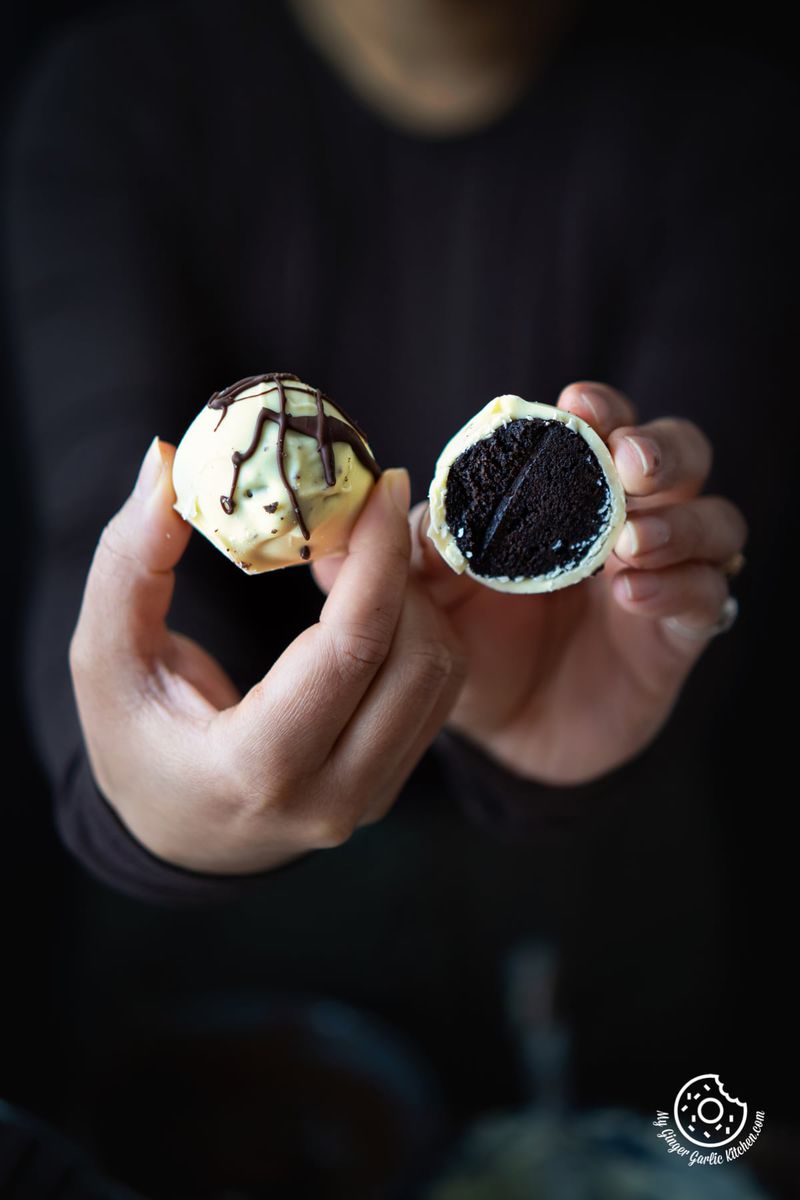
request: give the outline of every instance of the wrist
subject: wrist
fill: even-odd
[[[175,907],[191,907],[222,903],[238,899],[276,873],[291,870],[296,863],[289,862],[274,871],[226,873],[196,871],[171,862],[155,854],[134,835],[98,787],[85,754],[78,750],[72,758],[58,789],[56,800],[56,823],[63,844],[91,876],[107,886],[137,899]],[[299,870],[302,859],[296,859]]]
[[[92,768],[95,789],[119,824],[146,853],[166,867],[189,873],[218,877],[252,875],[272,871],[304,856],[311,849],[279,841],[266,842],[263,829],[253,829],[239,806],[230,801],[210,804],[195,792],[186,797],[171,796],[167,787],[154,785],[148,793],[127,794],[103,787]]]

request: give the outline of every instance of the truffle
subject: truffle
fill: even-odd
[[[495,590],[517,593],[547,592],[569,586],[597,572],[610,554],[626,517],[625,493],[607,447],[598,434],[578,416],[550,405],[527,402],[518,396],[504,395],[489,402],[448,442],[439,457],[429,491],[430,519],[428,535],[454,572],[465,573]]]
[[[327,396],[289,373],[270,373],[249,377],[213,394],[184,434],[176,450],[172,473],[178,513],[249,575],[345,552],[351,530],[381,472],[360,426]]]

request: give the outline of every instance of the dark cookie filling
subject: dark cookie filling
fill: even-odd
[[[464,451],[451,465],[446,483],[445,510],[447,525],[474,573],[487,577],[535,577],[576,567],[608,523],[611,512],[610,492],[603,470],[584,438],[559,420],[513,419]]]

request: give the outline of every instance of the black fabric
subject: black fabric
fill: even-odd
[[[440,139],[402,133],[364,107],[307,43],[285,7],[237,1],[117,11],[64,35],[42,57],[21,103],[12,140],[6,232],[17,371],[15,403],[29,448],[23,499],[37,511],[36,582],[26,631],[28,716],[54,788],[56,818],[64,840],[92,873],[125,892],[163,902],[204,903],[253,882],[185,872],[155,858],[128,834],[97,790],[86,761],[67,669],[67,648],[93,549],[103,525],[127,495],[153,433],[175,442],[211,392],[253,372],[288,369],[337,398],[366,430],[379,463],[410,467],[413,503],[425,497],[437,454],[456,429],[491,397],[508,391],[552,404],[565,383],[582,378],[605,380],[630,394],[644,419],[675,413],[696,419],[714,440],[718,460],[712,485],[744,505],[762,562],[769,563],[776,489],[789,474],[788,445],[755,456],[742,424],[754,405],[777,400],[790,389],[795,249],[787,161],[797,102],[790,85],[754,60],[729,52],[589,48],[567,41],[512,112],[476,134]],[[235,571],[200,538],[194,538],[181,565],[170,623],[216,654],[241,688],[254,684],[285,645],[318,615],[321,597],[309,572],[298,567],[253,580]],[[548,788],[512,775],[447,731],[436,740],[405,791],[419,795],[443,780],[471,818],[541,836],[559,812],[575,819],[613,792],[640,797],[651,781],[648,751],[617,775],[577,789]],[[750,651],[719,641],[708,652],[724,678]],[[689,741],[675,770],[714,775]],[[683,705],[707,694],[690,684]]]
[[[0,1099],[0,1195],[15,1200],[138,1200],[133,1192],[99,1176],[85,1154],[74,1144],[30,1114],[10,1106]]]
[[[100,881],[145,901],[158,901],[176,907],[222,901],[242,895],[262,879],[263,873],[228,875],[215,875],[189,870],[166,862],[152,853],[127,829],[95,783],[85,751],[79,749],[66,772],[63,789],[58,797],[57,819],[63,841]],[[269,871],[270,876],[285,874],[305,861],[309,854]]]

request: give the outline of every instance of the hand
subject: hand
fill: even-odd
[[[95,552],[70,650],[70,665],[82,728],[95,781],[131,832],[158,857],[187,868],[222,873],[250,872],[274,867],[313,849],[338,845],[357,827],[383,816],[444,721],[464,677],[465,663],[448,624],[420,584],[409,580],[408,472],[384,471],[358,520],[317,623],[302,632],[243,698],[221,666],[203,648],[165,625],[174,586],[173,570],[186,548],[192,529],[175,513],[171,471],[174,447],[154,440],[144,461],[135,490],[106,527]],[[269,579],[250,583],[263,589],[268,613]],[[220,620],[237,620],[234,613],[220,613]]]
[[[574,586],[550,593],[521,596],[496,592],[449,568],[427,536],[428,503],[417,504],[411,512],[413,535],[412,574],[425,584],[468,651],[468,675],[446,725],[466,735],[513,772],[553,784],[574,784],[595,778],[626,762],[651,741],[664,724],[691,669],[707,642],[690,634],[712,627],[728,594],[728,581],[720,566],[743,547],[747,530],[742,513],[726,498],[699,495],[710,469],[712,453],[709,441],[691,421],[667,417],[638,426],[631,401],[612,388],[592,383],[575,383],[563,390],[557,405],[583,418],[606,440],[628,496],[628,520],[602,572]]]

